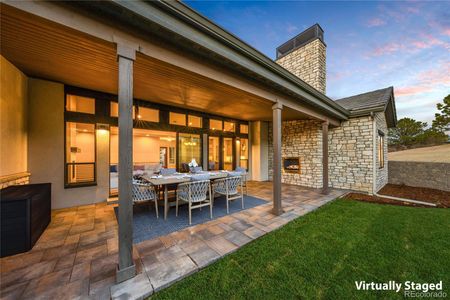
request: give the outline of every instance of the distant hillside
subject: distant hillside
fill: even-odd
[[[450,144],[446,144],[444,145],[436,146],[419,148],[407,150],[388,153],[388,159],[391,161],[410,161],[433,162],[441,162],[450,163]]]

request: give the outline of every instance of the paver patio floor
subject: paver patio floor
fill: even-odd
[[[248,194],[268,201],[268,203],[163,236],[134,245],[133,254],[138,274],[134,279],[115,285],[115,275],[118,252],[117,223],[112,206],[102,203],[52,211],[52,221],[33,249],[29,252],[0,259],[0,282],[2,299],[72,299],[81,298],[104,299],[123,297],[127,295],[134,297],[144,297],[181,279],[264,234],[280,227],[288,222],[313,210],[345,193],[345,191],[331,189],[329,195],[322,195],[319,190],[284,184],[282,188],[284,214],[277,216],[271,214],[271,205],[272,187],[270,182],[248,182]]]

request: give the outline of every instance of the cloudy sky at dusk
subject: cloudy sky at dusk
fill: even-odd
[[[327,46],[327,96],[336,99],[394,85],[398,117],[410,116],[418,120],[430,122],[434,117],[436,103],[441,101],[450,91],[450,2],[426,2],[414,1],[392,2],[318,2],[273,1],[267,2],[254,1],[209,2],[186,1],[190,6],[271,58],[275,59],[275,48],[313,24],[319,23],[325,32],[325,42]]]

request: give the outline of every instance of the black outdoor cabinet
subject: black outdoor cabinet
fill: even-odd
[[[50,222],[51,218],[51,183],[44,183],[42,184],[34,184],[11,186],[0,191],[1,211],[1,257],[3,257],[28,251],[33,247]]]

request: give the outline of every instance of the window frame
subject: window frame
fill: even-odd
[[[155,108],[143,106],[136,105],[132,105],[136,107],[135,110],[135,116],[137,116],[133,119],[143,122],[160,123],[160,110]],[[140,111],[141,109],[146,110],[152,110],[156,112],[158,120],[157,121],[153,121],[145,119],[144,120],[140,114]]]
[[[187,113],[185,113],[174,111],[169,111],[168,117],[168,121],[169,125],[175,126],[188,127],[190,127],[186,124],[188,124]],[[170,119],[171,114],[182,115],[184,116],[184,124],[177,124],[171,123],[171,117]]]
[[[248,135],[249,133],[249,124],[238,123],[239,127],[239,134],[241,134]],[[242,126],[246,126],[247,130],[247,132],[242,132]]]
[[[74,121],[65,119],[64,122],[64,189],[74,188],[94,186],[97,186],[97,125],[96,123],[80,121]],[[94,125],[94,163],[89,162],[84,164],[94,164],[94,180],[89,182],[77,183],[69,183],[68,178],[68,165],[73,163],[67,163],[67,123],[73,123],[90,124]]]
[[[209,127],[211,131],[216,132],[225,132],[224,129],[224,120],[216,118],[210,118],[208,124]],[[221,122],[221,128],[219,129],[214,128],[214,130],[211,126],[211,121],[216,121]]]
[[[186,115],[186,127],[193,128],[203,128],[203,117],[201,116],[196,115],[188,113]],[[189,120],[190,117],[199,118],[200,120],[200,125],[198,126],[190,125]]]
[[[378,130],[377,140],[378,162],[378,167],[379,169],[383,169],[385,166],[384,148],[385,144],[385,135],[383,131]]]
[[[237,127],[238,123],[235,121],[231,121],[225,120],[221,123],[223,124],[222,127],[223,129],[222,130],[223,132],[232,133],[236,133],[237,129]],[[232,124],[233,130],[226,130],[225,124],[227,123]]]
[[[80,114],[90,116],[95,116],[97,113],[97,101],[96,97],[79,93],[67,92],[65,92],[64,105],[64,111],[66,112]],[[85,112],[70,110],[67,109],[68,101],[68,96],[73,96],[85,98],[89,99],[93,99],[94,105],[94,111],[93,113]]]
[[[217,136],[221,142],[224,137],[233,137],[234,141],[238,138],[249,138],[250,134],[240,133],[240,124],[247,125],[250,132],[250,125],[249,121],[236,118],[231,118],[213,114],[204,111],[200,111],[153,102],[149,99],[145,100],[133,98],[133,107],[143,107],[159,110],[159,122],[143,121],[136,118],[133,119],[133,128],[138,128],[165,131],[177,132],[177,142],[176,149],[178,150],[178,136],[180,133],[187,134],[199,134],[201,141],[201,154],[203,154],[203,143],[204,135],[211,136]],[[64,160],[63,164],[66,172],[66,122],[73,122],[99,124],[100,123],[118,127],[118,117],[111,116],[111,102],[118,103],[118,96],[115,94],[106,93],[68,85],[64,85],[64,102],[67,94],[93,98],[95,99],[95,114],[89,114],[77,112],[66,111],[64,106],[64,145]],[[186,117],[186,126],[169,124],[169,112],[184,114]],[[188,117],[189,115],[201,117],[202,127],[195,127],[189,126]],[[224,121],[229,121],[235,123],[235,132],[230,132],[223,131],[223,125]],[[220,121],[222,125],[222,130],[212,130],[209,125],[211,119]],[[87,184],[71,185],[66,188],[98,185],[97,183]],[[97,156],[95,157],[95,181],[97,181]],[[179,160],[179,151],[176,151],[175,160],[178,168]],[[96,126],[95,145],[95,150],[97,155],[97,128]],[[235,156],[234,161],[234,168],[239,163]],[[137,113],[135,108],[132,113]],[[208,163],[202,161],[201,164]],[[66,174],[64,179],[66,182]]]

